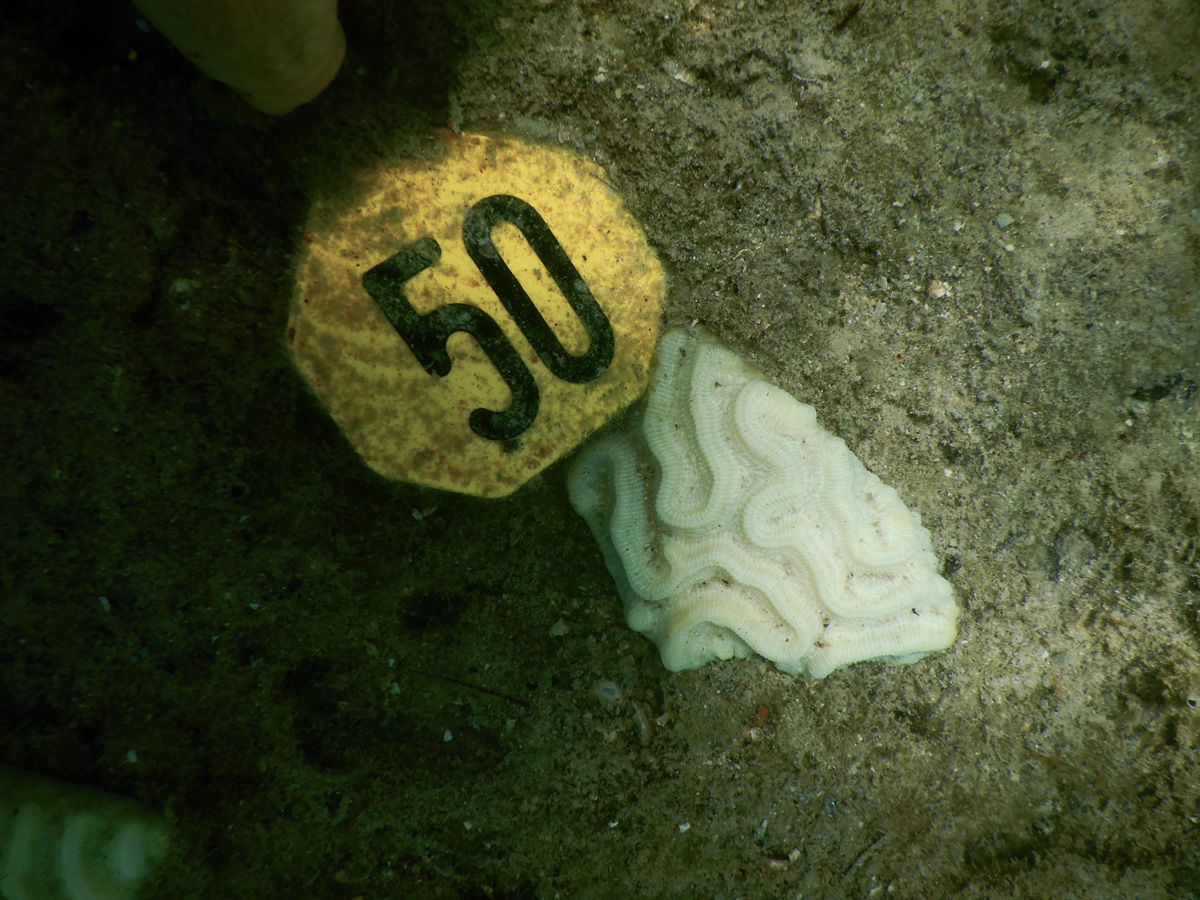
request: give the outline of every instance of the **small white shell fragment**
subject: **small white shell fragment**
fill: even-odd
[[[939,575],[929,533],[896,493],[868,471],[840,440],[819,426],[814,409],[775,387],[705,331],[680,327],[663,336],[646,406],[622,430],[600,438],[581,453],[567,478],[570,501],[591,527],[624,601],[627,623],[656,642],[667,670],[694,669],[710,661],[759,653],[787,672],[823,677],[839,667],[870,659],[906,664],[954,643],[958,611],[950,584]]]

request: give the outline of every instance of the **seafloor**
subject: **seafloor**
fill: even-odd
[[[1200,893],[1200,11],[1194,0],[912,2],[342,1],[350,58],[320,100],[280,120],[260,116],[192,68],[123,1],[16,0],[0,10],[0,762],[138,798],[169,816],[175,848],[147,898],[810,898],[1188,898]],[[506,501],[476,501],[385,482],[365,467],[289,365],[281,345],[297,246],[311,199],[367,165],[420,152],[442,128],[511,135],[572,149],[603,164],[671,274],[666,320],[703,323],[802,401],[923,518],[964,610],[957,644],[909,668],[863,663],[818,681],[786,676],[754,658],[671,675],[649,642],[628,630],[597,545],[566,502],[561,463]]]

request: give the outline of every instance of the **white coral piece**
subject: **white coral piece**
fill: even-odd
[[[571,502],[594,532],[623,598],[629,624],[655,641],[668,670],[692,669],[714,660],[759,653],[787,672],[823,677],[840,666],[872,658],[906,664],[954,642],[958,610],[949,583],[939,576],[929,533],[893,490],[866,469],[841,441],[818,425],[814,409],[773,386],[705,331],[675,328],[661,342],[646,408],[623,428],[584,449],[567,479]]]
[[[144,880],[166,855],[168,844],[167,829],[162,817],[131,799],[76,786],[0,766],[0,896],[6,900],[131,900]]]

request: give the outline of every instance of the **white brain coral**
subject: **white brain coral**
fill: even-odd
[[[131,900],[168,852],[169,837],[163,817],[131,799],[81,787],[0,766],[0,897],[4,900]]]
[[[594,532],[624,600],[628,623],[656,643],[669,670],[694,669],[709,661],[759,653],[785,671],[823,677],[836,668],[871,658],[906,664],[953,643],[958,612],[949,583],[939,576],[929,534],[892,488],[867,471],[844,443],[818,425],[814,409],[775,387],[706,332],[676,328],[661,341],[646,409],[624,428],[584,449],[567,480],[572,503]]]

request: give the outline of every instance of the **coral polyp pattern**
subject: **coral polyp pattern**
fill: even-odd
[[[592,528],[624,601],[628,623],[656,643],[669,670],[694,669],[712,660],[761,654],[786,672],[823,677],[839,667],[870,658],[906,664],[954,642],[958,609],[949,583],[940,576],[929,533],[896,492],[864,467],[842,441],[818,425],[815,410],[776,387],[708,333],[698,329],[674,329],[661,342],[646,407],[622,428],[590,445],[575,462],[568,481],[571,502]]]
[[[132,900],[149,875],[165,857],[168,846],[167,828],[162,817],[134,800],[0,767],[0,898],[7,900]]]

